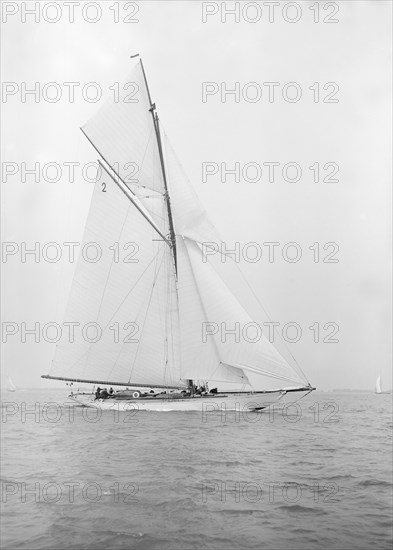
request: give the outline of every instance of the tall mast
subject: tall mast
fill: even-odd
[[[165,198],[168,212],[169,224],[171,247],[173,258],[176,277],[177,277],[177,261],[176,242],[174,226],[169,194],[166,176],[165,165],[163,155],[162,145],[158,115],[155,113],[156,105],[152,102],[149,89],[143,64],[142,59],[140,61],[143,75],[148,95],[150,106],[149,112],[151,112],[156,136],[159,154],[162,173],[165,189]]]

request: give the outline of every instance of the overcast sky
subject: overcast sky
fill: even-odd
[[[373,389],[377,375],[381,373],[384,387],[391,388],[390,236],[391,174],[390,170],[391,130],[390,90],[391,40],[391,1],[352,1],[319,2],[319,15],[314,2],[280,3],[269,20],[268,6],[254,3],[235,23],[233,15],[221,22],[220,2],[175,1],[145,2],[99,2],[100,14],[93,5],[85,13],[75,4],[75,22],[69,22],[68,8],[58,1],[59,22],[46,22],[57,14],[42,1],[38,23],[30,14],[23,23],[22,3],[9,2],[2,26],[2,78],[12,93],[3,98],[2,161],[17,163],[18,173],[3,180],[2,197],[3,242],[17,242],[18,252],[3,259],[2,322],[33,323],[62,322],[74,265],[66,260],[51,264],[42,257],[37,264],[30,255],[23,264],[20,244],[81,241],[93,187],[76,168],[75,183],[70,183],[64,162],[78,162],[82,166],[98,157],[79,129],[113,91],[109,87],[124,80],[135,62],[129,55],[142,54],[153,100],[169,137],[205,207],[228,248],[250,242],[259,243],[264,254],[258,263],[244,261],[239,265],[272,319],[281,323],[296,322],[302,327],[302,338],[295,344],[287,344],[309,379],[318,389],[347,388]],[[49,372],[55,345],[28,337],[24,344],[19,333],[8,337],[2,352],[2,379],[10,374],[18,387],[49,386],[39,376]],[[221,180],[219,173],[202,182],[202,163],[257,164],[263,168],[260,182]],[[64,168],[61,180],[53,184],[42,174],[39,183],[31,176],[21,182],[21,163],[30,168],[36,163],[56,162]],[[322,328],[328,322],[338,324],[337,343],[314,342],[310,326],[317,322],[321,328],[321,340],[330,332]],[[312,244],[319,243],[322,260],[335,246],[323,251],[324,243],[338,243],[337,263],[313,262]],[[104,98],[96,103],[86,101],[80,91],[87,82],[97,82]],[[298,182],[284,181],[280,170],[288,161],[300,165],[303,174]],[[287,242],[297,242],[303,256],[296,264],[284,260],[281,253]],[[63,95],[58,102],[49,102],[42,87],[49,82],[58,82]],[[315,163],[319,163],[321,180],[337,165],[337,182],[314,182]],[[296,103],[283,99],[283,85],[293,81],[298,86],[288,89],[289,99],[300,88],[303,96]],[[37,103],[30,94],[23,103],[23,81],[29,89],[38,81],[41,93]],[[220,96],[223,85],[233,89],[237,81],[244,93],[236,103],[233,95]],[[202,100],[202,82],[217,83],[219,92]],[[275,261],[269,264],[265,242],[278,242]],[[266,162],[281,163],[272,183],[268,177]],[[79,82],[72,104],[64,82]],[[277,82],[274,100],[269,103],[267,82]],[[259,87],[263,91],[259,102],[245,100]],[[219,11],[202,20],[203,10]],[[323,19],[338,19],[337,23],[323,23]],[[123,22],[126,17],[139,20],[133,23]],[[244,88],[250,81],[258,85]],[[338,102],[323,102],[330,97]],[[118,10],[120,22],[114,22]],[[97,15],[97,23],[88,22]]]

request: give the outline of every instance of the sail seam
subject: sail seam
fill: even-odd
[[[98,322],[102,307],[106,291],[112,270],[114,264],[115,263],[111,262],[106,279],[99,306],[96,318],[97,323]],[[118,236],[118,240],[120,241],[128,216],[130,209],[130,205],[128,205],[126,213]],[[90,344],[87,354],[86,353],[85,368],[86,368],[90,355],[93,344]],[[108,323],[105,328],[107,329]]]
[[[247,280],[239,266],[236,262],[234,262],[239,273],[259,305],[262,309],[270,322],[272,321],[270,316],[261,302],[250,284]],[[285,343],[283,339],[278,332],[275,326],[273,324],[273,329],[275,333],[283,342],[285,348],[290,355],[294,362],[299,372],[303,378],[306,383],[310,384],[308,380],[293,354]],[[228,258],[232,261],[234,261],[232,255],[223,253],[222,251],[218,251],[222,255]],[[203,243],[191,237],[187,237],[194,241],[194,242],[203,246],[210,243]],[[217,271],[215,270],[218,276],[221,277]],[[214,249],[216,253],[217,251],[218,250]]]
[[[204,314],[204,315],[206,322],[208,318],[204,303],[201,295],[199,289],[198,285],[192,265],[188,250],[187,245],[184,241],[183,237],[184,247],[187,253],[187,257],[190,267],[190,271],[191,271],[195,287],[197,291],[199,300]],[[218,364],[215,369],[214,372],[216,371],[218,367],[221,362],[221,360],[217,344],[215,340],[213,335],[213,344],[216,354],[216,356],[218,360]]]
[[[156,267],[156,272],[150,293],[149,300],[147,306],[143,324],[142,330],[138,344],[133,363],[131,369],[129,379],[130,380],[133,372],[138,355],[142,340],[146,322],[148,316],[153,295],[155,288],[156,282],[162,266],[164,255],[163,253],[160,264],[157,270]],[[158,252],[155,258],[157,258]]]
[[[151,260],[133,286],[128,292],[125,296],[122,301],[114,312],[109,320],[105,326],[103,330],[105,331],[106,330],[113,319],[114,315],[118,312],[120,308],[130,294],[135,288],[139,282],[148,270],[154,261],[159,252],[157,252],[157,253]],[[85,358],[86,354],[88,354],[90,349],[90,345],[88,349],[70,366],[72,367],[76,365],[80,362]],[[111,371],[111,373],[113,369],[112,367]]]

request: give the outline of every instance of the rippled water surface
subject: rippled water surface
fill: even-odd
[[[31,390],[3,394],[2,441],[2,543],[4,549],[178,549],[340,549],[386,549],[391,547],[391,396],[362,393],[314,393],[295,406],[269,413],[218,413],[141,412],[116,415],[107,411],[97,417],[95,411],[65,404],[65,392]]]

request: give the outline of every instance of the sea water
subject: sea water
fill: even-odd
[[[72,405],[66,400],[66,391],[28,390],[2,394],[2,548],[7,549],[161,549],[165,550],[210,549],[218,550],[245,549],[386,549],[391,547],[391,427],[391,396],[366,393],[313,393],[294,405],[288,397],[285,406],[261,413],[225,411],[218,401],[210,412],[103,412]]]

